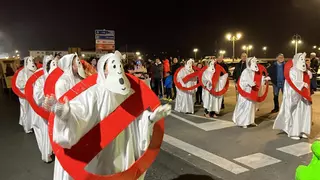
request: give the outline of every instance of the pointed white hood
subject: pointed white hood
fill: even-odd
[[[306,53],[299,53],[295,55],[294,54],[293,61],[293,66],[297,69],[304,72],[305,70],[306,72],[306,65],[305,61]]]

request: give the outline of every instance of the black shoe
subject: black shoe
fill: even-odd
[[[279,112],[279,109],[274,109],[270,112],[272,113],[276,113]]]

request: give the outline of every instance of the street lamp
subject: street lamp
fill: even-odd
[[[318,46],[313,46],[313,49],[316,49],[317,47]]]
[[[18,55],[17,53],[17,57],[20,57],[19,53]]]
[[[85,56],[85,54],[82,54],[83,59]]]
[[[254,48],[253,47],[252,45],[245,45],[242,47],[243,51],[244,49],[249,56],[249,51]]]
[[[15,50],[16,55],[18,53],[20,52],[17,50]]]
[[[265,46],[261,49],[264,51],[264,55],[266,56],[267,48],[267,46]]]
[[[300,35],[296,34],[293,36],[292,44],[296,45],[295,46],[295,54],[297,54],[298,48],[298,44],[302,44],[301,37]]]
[[[242,34],[240,33],[235,34],[237,35],[233,35],[229,33],[226,35],[226,39],[229,41],[232,41],[233,45],[233,56],[232,57],[234,61],[235,55],[235,41],[239,40],[240,38],[241,40]]]
[[[136,53],[137,56],[140,56],[140,52],[138,50]]]
[[[196,55],[198,51],[198,49],[196,47],[195,49],[193,49],[194,54],[195,52],[195,61],[196,59]]]
[[[224,56],[223,55],[227,52],[225,50],[221,50],[219,51],[220,55]]]

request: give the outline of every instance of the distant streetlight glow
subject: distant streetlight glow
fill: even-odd
[[[17,57],[20,57],[19,53],[18,55],[17,53]]]
[[[220,55],[223,55],[227,52],[225,50],[221,50],[219,51]]]
[[[195,61],[196,59],[196,55],[198,51],[198,49],[196,47],[195,49],[193,49],[194,54],[195,52]]]
[[[136,53],[137,56],[140,56],[140,52],[138,50]]]
[[[299,53],[298,52],[298,44],[302,44],[301,37],[300,35],[296,34],[295,34],[292,39],[292,44],[296,45],[295,46],[295,54]]]
[[[85,56],[85,54],[82,54],[83,59]]]
[[[241,49],[245,50],[248,55],[249,55],[249,51],[254,48],[253,47],[252,45],[245,45],[241,47],[243,48]]]
[[[139,55],[138,59],[142,59],[141,55],[140,57]]]
[[[320,50],[320,47],[317,49]]]
[[[265,46],[261,49],[264,51],[268,50],[267,49],[267,47]]]
[[[237,35],[231,35],[233,34],[230,33],[226,34],[226,38],[228,41],[232,41],[233,45],[233,57],[232,57],[234,61],[235,55],[235,41],[239,40],[240,38],[241,40],[242,34],[240,33],[235,34]]]
[[[313,46],[313,49],[316,49],[317,47],[318,46]]]
[[[19,51],[17,50],[15,50],[15,53],[19,53]]]

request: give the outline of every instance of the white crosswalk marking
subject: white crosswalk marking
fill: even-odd
[[[192,122],[186,119],[175,114],[172,113],[169,115],[177,119],[189,124],[205,131],[209,131],[221,129],[235,126],[232,122],[220,120],[216,120],[212,122],[201,123],[199,124]]]
[[[277,159],[267,155],[260,153],[255,153],[257,154],[253,154],[246,156],[234,159],[236,161],[254,169],[260,168],[263,167],[277,163],[281,162],[281,160]]]
[[[306,142],[302,142],[300,143],[299,143],[283,147],[279,148],[276,149],[283,152],[284,152],[288,154],[290,154],[298,157],[304,155],[308,154],[312,152],[311,149],[311,144],[310,144]]]
[[[204,150],[187,143],[175,138],[165,134],[164,137],[164,141],[171,145],[183,150],[193,155],[202,159],[218,166],[222,168],[235,174],[239,174],[244,172],[249,171],[249,170],[226,159],[216,155]]]

